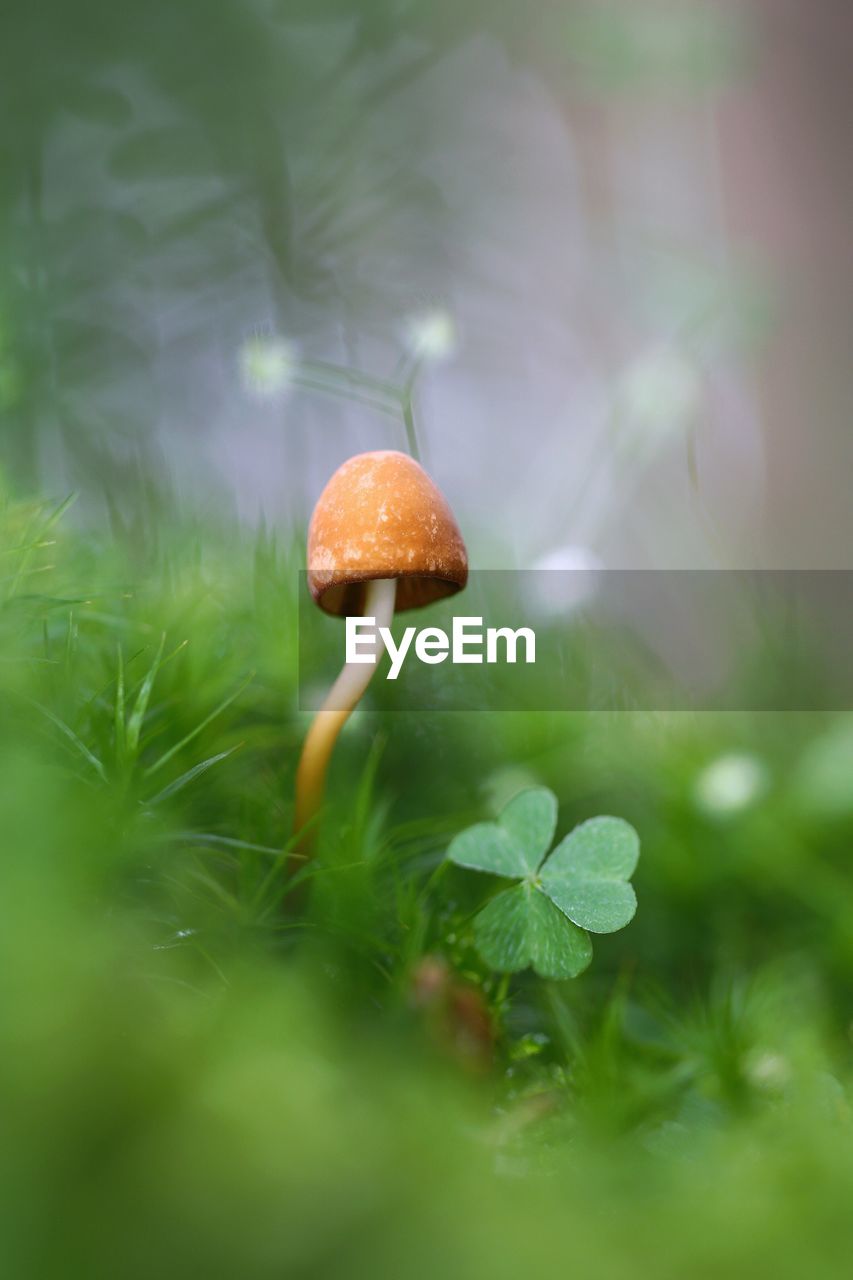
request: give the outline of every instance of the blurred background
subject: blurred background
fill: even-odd
[[[14,1280],[282,1279],[566,1276],[847,1280],[853,1248],[853,717],[849,709],[849,574],[805,575],[820,612],[758,587],[756,615],[736,612],[732,661],[713,668],[729,712],[656,711],[630,693],[635,649],[608,646],[584,617],[582,584],[604,569],[851,568],[851,422],[853,5],[842,0],[83,0],[3,0],[0,24],[0,1272]],[[450,500],[478,570],[549,570],[474,574],[465,599],[502,622],[516,589],[558,661],[534,667],[522,711],[507,667],[492,668],[481,700],[404,704],[394,683],[376,679],[336,747],[305,900],[289,895],[295,770],[307,727],[300,674],[324,690],[342,635],[304,592],[305,519],[328,476],[353,451],[387,447],[416,450]],[[594,814],[620,815],[639,832],[638,914],[621,933],[595,939],[593,965],[576,982],[494,973],[477,952],[470,922],[497,884],[445,861],[450,839],[532,784],[555,792],[560,837]],[[651,654],[704,663],[721,620],[710,578],[727,591],[750,575],[704,573],[681,637],[667,620],[678,574],[655,596],[647,574],[606,575],[621,607],[640,602]],[[588,676],[593,699],[561,703],[554,674]],[[319,669],[301,671],[296,617],[307,602],[306,635]],[[807,643],[793,665],[785,641],[800,624]]]
[[[465,523],[477,564],[496,567],[547,565],[840,567],[849,564],[852,444],[848,363],[853,267],[849,246],[853,175],[848,139],[853,13],[844,0],[645,0],[540,0],[524,5],[438,0],[155,0],[143,7],[118,0],[11,2],[0,17],[0,411],[4,468],[17,488],[82,491],[85,511],[123,519],[158,492],[278,524],[299,525],[333,467],[357,449],[406,446],[405,416],[411,416],[424,459]]]

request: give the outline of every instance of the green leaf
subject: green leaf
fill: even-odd
[[[552,853],[549,863],[568,845],[571,849],[571,861],[574,867],[581,869],[591,875],[599,875],[613,879],[628,880],[636,869],[640,852],[639,838],[633,827],[623,819],[609,816],[599,816],[582,823],[571,832]]]
[[[560,843],[545,863],[540,878],[542,888],[552,901],[569,919],[582,928],[598,933],[614,932],[629,923],[636,911],[636,897],[628,879],[635,869],[639,855],[639,838],[628,822],[614,817],[596,817],[580,825]]]
[[[59,717],[47,707],[26,696],[26,701],[44,715],[63,735],[92,767],[102,781],[107,782],[107,775],[102,761],[93,753],[73,730]]]
[[[545,978],[562,979],[577,977],[589,964],[592,957],[592,946],[588,934],[576,926],[554,907],[540,890],[529,881],[498,894],[474,919],[474,935],[477,948],[486,963],[497,971],[515,972],[532,965],[537,974]]]
[[[125,683],[123,655],[120,643],[117,647],[117,666],[116,689],[114,707],[114,732],[116,757],[119,764],[123,763],[125,748]]]
[[[151,776],[161,768],[186,746],[191,742],[218,716],[233,703],[251,682],[255,675],[253,671],[240,685],[237,689],[226,698],[188,733],[179,741],[172,746],[155,762],[145,770],[144,774],[146,778]]]
[[[451,843],[446,856],[458,865],[511,878],[524,878],[536,870],[551,844],[557,820],[557,798],[546,788],[531,788],[516,795],[503,809],[496,823],[477,824],[460,833]]]
[[[168,799],[215,765],[230,756],[238,747],[232,747],[213,756],[201,762],[188,770],[146,802],[152,807]]]
[[[521,852],[507,832],[495,823],[480,823],[466,829],[453,839],[447,851],[447,857],[457,865],[510,878],[523,878],[528,872],[528,867]]]
[[[557,799],[548,788],[538,787],[522,791],[509,802],[499,815],[499,824],[510,836],[522,854],[525,862],[525,872],[530,873],[537,869],[551,846],[556,828],[557,818]]]
[[[132,711],[127,723],[126,732],[126,746],[129,753],[135,756],[138,749],[141,731],[154,683],[162,662],[165,639],[165,632],[161,637],[157,652],[151,666],[143,679]]]

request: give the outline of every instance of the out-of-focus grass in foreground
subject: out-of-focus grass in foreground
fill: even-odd
[[[295,711],[299,543],[176,522],[122,544],[73,532],[59,505],[2,501],[0,609],[0,1040],[2,1272],[10,1277],[563,1275],[680,1277],[845,1275],[853,1247],[853,1135],[847,1098],[853,965],[853,732],[844,717],[441,715],[359,713],[347,731],[335,767],[311,901],[300,914],[281,905],[294,772],[304,721]],[[638,827],[645,850],[637,878],[640,913],[625,933],[598,942],[593,969],[576,983],[498,982],[478,964],[468,925],[481,887],[441,863],[450,835],[532,779],[551,785],[561,801],[561,830],[595,812],[617,812]],[[445,995],[424,999],[425,964]]]

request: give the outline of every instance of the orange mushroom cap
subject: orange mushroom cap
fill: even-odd
[[[466,547],[447,502],[423,468],[409,456],[397,451],[374,451],[357,455],[342,464],[330,479],[315,506],[308,532],[308,582],[314,600],[327,612],[341,617],[359,614],[363,595],[361,584],[374,579],[397,579],[396,611],[422,606],[460,591],[467,581],[468,564]]]

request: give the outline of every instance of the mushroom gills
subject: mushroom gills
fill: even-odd
[[[414,608],[419,608],[452,595],[460,590],[458,583],[451,580],[420,574],[407,575],[403,574],[398,577],[395,611],[400,612]],[[339,617],[362,616],[372,616],[372,609],[368,609],[363,602],[364,597],[363,586],[375,580],[366,577],[363,582],[341,582],[326,589],[317,601],[324,611]]]

